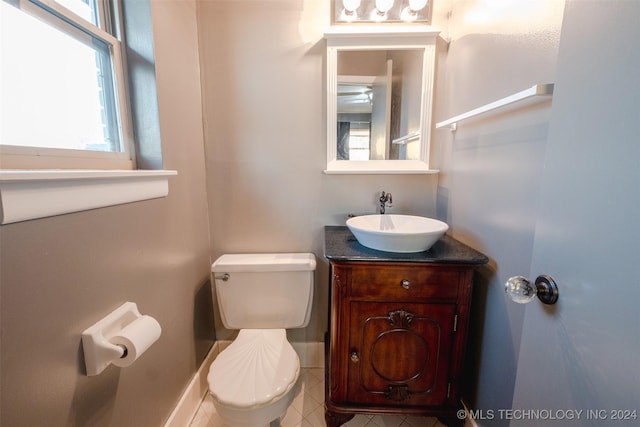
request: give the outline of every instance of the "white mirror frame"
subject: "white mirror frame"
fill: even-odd
[[[364,25],[342,26],[336,25],[327,30],[324,35],[327,45],[327,163],[326,174],[422,174],[437,173],[438,171],[429,168],[429,146],[432,124],[432,107],[435,61],[435,52],[436,38],[441,31],[429,26],[418,25],[414,26],[372,26]],[[379,160],[359,161],[337,160],[337,57],[338,51],[349,50],[370,50],[413,49],[424,49],[420,129],[420,160]]]

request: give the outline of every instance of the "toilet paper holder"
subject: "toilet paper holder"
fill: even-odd
[[[138,326],[137,322],[150,329],[144,338],[144,343],[137,353],[142,353],[154,342],[159,338],[161,330],[157,321],[149,316],[143,316],[139,311],[136,304],[132,302],[126,302],[102,319],[82,332],[82,342],[87,376],[94,376],[100,374],[109,364],[113,363],[123,367],[134,362],[126,360],[126,364],[122,364],[125,358],[130,357],[131,349],[114,339],[126,329]],[[133,360],[137,358],[140,354],[135,354]]]

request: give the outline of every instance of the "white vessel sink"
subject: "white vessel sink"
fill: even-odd
[[[390,252],[409,253],[427,251],[448,229],[448,225],[440,220],[417,216],[392,214],[388,215],[375,214],[353,217],[345,222],[360,244],[372,249]]]

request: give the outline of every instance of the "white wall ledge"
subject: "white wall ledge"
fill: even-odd
[[[168,177],[177,175],[177,171],[161,170],[0,170],[0,225],[104,207],[133,202],[164,197],[168,195]]]
[[[334,160],[327,163],[327,169],[323,172],[328,175],[339,174],[395,174],[438,174],[440,170],[429,169],[427,162],[416,160],[380,160],[360,161],[338,160]]]

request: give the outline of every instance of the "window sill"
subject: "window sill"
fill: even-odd
[[[6,224],[98,208],[168,196],[168,177],[177,175],[177,171],[161,170],[0,170],[0,224]]]
[[[425,162],[414,160],[379,160],[359,161],[335,160],[327,163],[327,169],[323,172],[328,175],[333,174],[438,174],[440,170],[429,169],[428,164]]]

